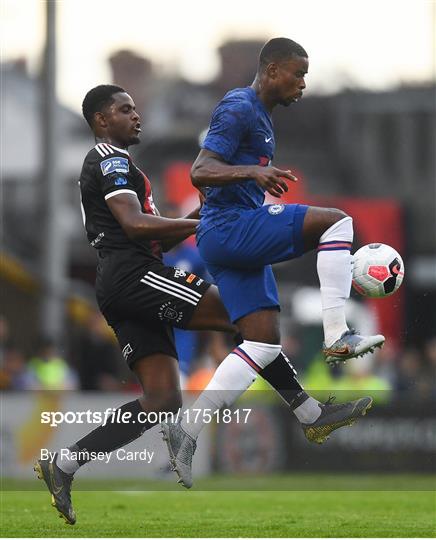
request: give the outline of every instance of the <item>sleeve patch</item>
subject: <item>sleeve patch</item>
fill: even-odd
[[[114,185],[119,186],[126,185],[128,182],[126,178],[122,177],[118,177],[114,182]]]
[[[112,157],[101,162],[100,165],[103,176],[116,172],[123,173],[129,173],[129,163],[128,159],[120,157]]]

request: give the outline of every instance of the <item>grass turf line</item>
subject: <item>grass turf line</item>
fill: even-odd
[[[431,491],[195,491],[163,492],[111,492],[75,491],[72,498],[79,519],[74,527],[65,525],[50,504],[50,498],[47,492],[2,491],[1,496],[2,536],[17,537],[179,537],[297,537],[434,537],[436,533],[435,514],[435,493]],[[413,480],[409,484],[413,490]]]

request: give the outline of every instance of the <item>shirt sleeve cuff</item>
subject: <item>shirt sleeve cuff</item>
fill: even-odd
[[[107,200],[112,197],[120,194],[127,193],[135,195],[137,195],[138,194],[134,191],[129,189],[121,189],[109,193],[104,196],[105,200]]]
[[[230,160],[230,156],[221,148],[223,147],[219,148],[215,146],[211,143],[209,142],[205,142],[201,147],[204,149],[212,152],[219,155],[223,160],[228,162]]]

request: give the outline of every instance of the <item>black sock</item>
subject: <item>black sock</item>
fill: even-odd
[[[91,460],[89,454],[92,452],[110,452],[126,445],[141,436],[144,432],[152,427],[156,423],[145,422],[141,421],[139,415],[143,410],[138,400],[136,400],[125,404],[115,411],[105,424],[98,427],[80,440],[69,449],[73,451],[80,451],[82,454],[78,462],[80,466]],[[129,421],[125,422],[118,421],[122,414],[127,412],[131,413]]]
[[[296,378],[296,372],[292,365],[286,356],[281,352],[274,361],[258,373],[263,377],[280,395],[287,404],[294,410],[304,402],[309,397]]]
[[[309,395],[304,390],[296,378],[296,371],[289,360],[282,351],[274,361],[258,373],[280,394],[280,395],[285,402],[294,410],[308,399]],[[241,334],[237,333],[233,338],[237,346],[241,344],[244,340]]]

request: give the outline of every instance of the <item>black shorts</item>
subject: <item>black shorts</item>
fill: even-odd
[[[159,353],[167,354],[177,359],[177,354],[174,341],[173,326],[184,329],[189,322],[199,302],[211,284],[196,275],[173,267],[169,267],[162,264],[150,266],[145,269],[142,277],[126,286],[120,294],[113,298],[108,305],[101,304],[101,309],[107,321],[114,330],[120,345],[124,357],[130,368],[140,358]]]

